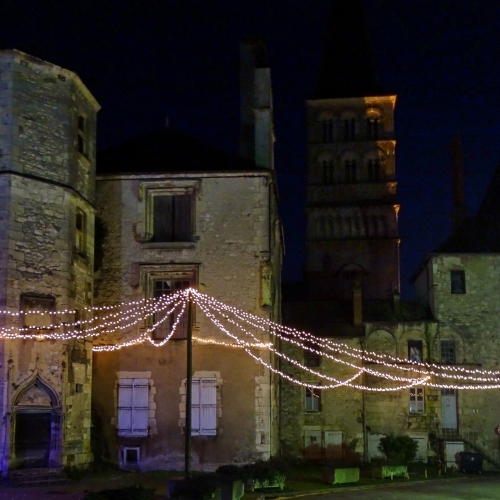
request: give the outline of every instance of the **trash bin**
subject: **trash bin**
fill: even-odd
[[[461,472],[470,473],[476,473],[480,474],[482,471],[483,458],[481,454],[472,452],[460,452],[460,468]]]

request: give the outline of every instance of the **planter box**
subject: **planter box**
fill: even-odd
[[[382,479],[386,478],[399,477],[407,477],[408,473],[407,470],[407,466],[401,465],[384,465],[380,466],[376,466],[372,467],[372,477]]]
[[[321,467],[321,473],[322,479],[325,483],[330,484],[337,484],[354,483],[359,481],[360,476],[360,472],[359,468],[343,468]]]
[[[286,480],[286,476],[278,472],[272,480],[259,480],[255,479],[248,482],[247,487],[250,491],[254,491],[255,489],[268,488],[279,488],[281,491],[284,488]]]
[[[243,496],[245,491],[244,484],[242,480],[222,480],[219,482],[221,493],[221,500],[240,500]]]

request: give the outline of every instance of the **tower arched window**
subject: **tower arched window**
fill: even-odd
[[[378,140],[379,138],[379,130],[380,120],[377,116],[372,118],[367,118],[367,136],[368,140]]]
[[[350,183],[358,182],[357,181],[358,177],[357,172],[357,164],[356,160],[352,159],[348,160],[344,160],[344,174],[345,182]]]
[[[356,136],[356,123],[354,118],[348,118],[350,119],[345,119],[343,120],[344,128],[344,141],[351,141],[355,140]]]
[[[333,142],[333,119],[327,119],[322,121],[322,142]]]
[[[375,159],[369,159],[367,164],[368,170],[368,176],[369,182],[376,182],[380,181],[382,177],[381,174],[380,160],[377,158]]]
[[[322,163],[322,167],[323,183],[326,184],[332,184],[334,181],[334,165],[333,160],[323,160]]]

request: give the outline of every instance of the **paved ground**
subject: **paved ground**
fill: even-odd
[[[482,476],[476,477],[413,483],[382,487],[339,490],[328,494],[303,497],[303,499],[320,500],[423,500],[483,500],[500,499],[500,476]]]

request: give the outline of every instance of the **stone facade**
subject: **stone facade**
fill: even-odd
[[[92,305],[95,174],[95,119],[99,106],[75,73],[14,50],[0,52],[0,243],[2,249],[0,271],[2,285],[1,308],[14,313],[33,310],[47,311],[47,321],[32,320],[29,315],[7,316],[4,325],[16,331],[22,326],[27,333],[61,330],[64,322],[75,322],[75,313],[56,314],[51,311],[80,310]],[[90,444],[91,344],[83,340],[19,340],[2,340],[1,366],[3,423],[0,438],[2,449],[9,451],[3,455],[3,472],[12,467],[69,466],[85,467],[92,459]]]
[[[242,173],[212,173],[100,176],[97,183],[97,208],[106,236],[102,242],[103,254],[102,266],[96,274],[96,303],[103,305],[134,301],[151,295],[150,278],[189,275],[191,286],[232,306],[266,318],[279,319],[280,238],[274,193],[273,175],[269,170]],[[165,346],[156,348],[148,343],[137,345],[113,352],[99,352],[94,355],[94,378],[93,399],[96,416],[95,426],[103,446],[101,458],[124,465],[123,450],[131,447],[140,451],[140,463],[136,464],[142,469],[177,469],[182,466],[184,453],[186,340],[170,340]],[[268,457],[276,452],[276,405],[273,379],[269,370],[240,349],[206,342],[231,343],[231,339],[214,326],[200,310],[195,310],[193,364],[194,377],[213,377],[217,382],[217,427],[215,435],[208,437],[193,437],[192,450],[193,468],[212,469],[219,464]],[[150,242],[137,236],[147,232],[149,198],[157,190],[177,192],[182,189],[191,193],[193,202],[193,232],[189,242]],[[150,420],[148,435],[141,437],[119,437],[116,428],[116,388],[120,373],[149,371],[150,387],[154,386],[155,400],[149,404]],[[137,328],[123,330],[120,335],[106,338],[98,342],[111,343],[137,336],[143,323]],[[272,362],[268,351],[252,348],[253,354],[268,364]],[[270,339],[264,334],[261,338],[266,342]]]

